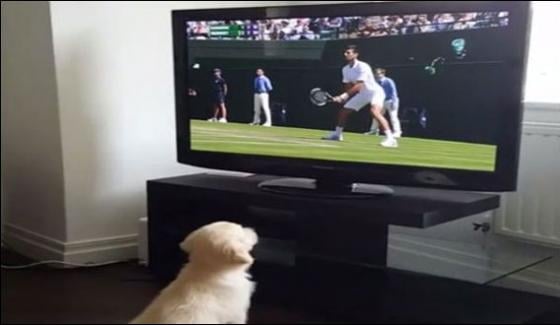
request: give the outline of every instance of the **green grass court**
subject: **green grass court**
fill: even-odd
[[[192,141],[191,146],[193,150],[246,154],[289,157],[367,163],[376,163],[387,164],[487,171],[493,171],[496,157],[496,146],[490,145],[404,137],[399,139],[399,148],[383,148],[379,144],[383,137],[365,135],[357,133],[344,132],[344,142],[320,140],[329,131],[275,126],[270,128],[237,123],[214,123],[198,120],[191,120]]]

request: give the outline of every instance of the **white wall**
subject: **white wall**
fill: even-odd
[[[188,173],[190,168],[176,164],[174,118],[173,79],[169,15],[167,10],[157,5],[103,4],[78,4],[69,2],[51,3],[57,80],[59,88],[60,116],[64,153],[68,241],[72,241],[134,234],[136,230],[135,220],[145,215],[145,181],[151,178]]]
[[[49,7],[47,2],[2,2],[2,25],[1,102],[2,211],[3,226],[10,227],[12,235],[23,228],[29,233],[41,235],[57,241],[65,241],[66,235],[64,203],[62,153],[55,73]]]
[[[532,1],[532,7],[533,11],[530,38],[530,42],[527,72],[527,81],[525,85],[525,101],[532,103],[537,102],[556,103],[560,103],[560,92],[558,92],[558,86],[560,83],[560,47],[557,41],[557,32],[558,28],[557,20],[560,13],[560,1]]]

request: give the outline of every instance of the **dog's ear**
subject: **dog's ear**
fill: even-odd
[[[251,247],[252,247],[257,244],[258,240],[258,236],[254,229],[250,228],[243,228],[244,233],[245,231],[245,236],[247,241]]]
[[[223,251],[226,256],[230,261],[234,263],[245,264],[251,264],[254,260],[247,250],[242,244],[238,243],[231,243],[225,245]]]
[[[180,243],[180,247],[184,252],[188,253],[192,252],[193,245],[194,241],[194,238],[196,234],[196,232],[194,232],[189,235]]]

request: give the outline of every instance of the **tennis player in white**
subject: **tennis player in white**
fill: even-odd
[[[385,147],[398,147],[397,139],[395,139],[387,121],[382,113],[385,96],[384,90],[374,79],[373,73],[370,66],[366,63],[358,60],[359,53],[358,48],[354,45],[348,45],[344,54],[347,64],[342,68],[343,82],[346,91],[340,95],[333,98],[333,101],[343,104],[343,108],[339,111],[337,123],[335,130],[322,139],[329,140],[342,141],[343,137],[342,133],[348,117],[352,112],[357,112],[365,106],[369,106],[373,118],[377,120],[384,130],[386,137],[380,144]]]

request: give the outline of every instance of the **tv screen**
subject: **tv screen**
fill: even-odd
[[[207,167],[288,176],[317,178],[334,182],[358,182],[481,190],[514,190],[516,185],[520,130],[522,115],[522,86],[524,78],[529,11],[528,2],[387,2],[373,3],[177,11],[173,12],[175,63],[178,158],[180,162]]]

